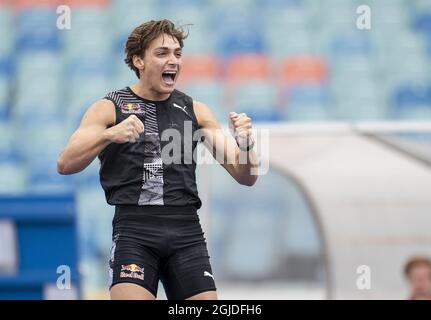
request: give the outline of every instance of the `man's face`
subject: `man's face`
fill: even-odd
[[[140,77],[149,85],[151,90],[161,94],[169,94],[173,91],[181,69],[181,64],[182,50],[178,41],[176,38],[166,34],[164,34],[153,40],[145,52],[143,60],[144,62],[144,69]]]
[[[409,279],[413,295],[418,296],[431,296],[431,267],[424,265],[418,265],[410,270]]]

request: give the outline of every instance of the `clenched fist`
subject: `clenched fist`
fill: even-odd
[[[118,124],[108,129],[106,129],[108,134],[109,140],[114,143],[118,143],[120,144],[129,142],[134,144],[139,138],[140,134],[144,132],[144,125],[140,119],[134,115],[130,115],[129,117]]]
[[[229,126],[230,130],[238,145],[241,149],[245,149],[250,146],[250,149],[254,143],[252,135],[252,124],[251,119],[244,113],[238,114],[234,112],[230,112],[229,117]]]

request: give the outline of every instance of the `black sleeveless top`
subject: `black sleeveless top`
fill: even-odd
[[[105,193],[107,202],[112,205],[167,206],[194,206],[198,210],[201,206],[201,201],[198,195],[195,172],[196,166],[194,156],[196,147],[198,142],[193,140],[193,134],[198,128],[198,123],[193,108],[193,102],[192,98],[177,90],[173,91],[168,99],[163,101],[149,101],[138,96],[128,87],[111,92],[104,98],[113,102],[116,108],[116,125],[134,113],[144,124],[144,131],[136,143],[126,143],[122,144],[110,143],[98,156],[101,162],[100,173],[100,181]]]

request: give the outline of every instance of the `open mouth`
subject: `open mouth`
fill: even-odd
[[[171,71],[164,71],[162,74],[162,78],[165,84],[169,86],[172,86],[174,84],[177,73],[177,71],[173,71],[173,70]]]

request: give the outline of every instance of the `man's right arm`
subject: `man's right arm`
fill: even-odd
[[[115,125],[115,106],[111,101],[103,99],[93,104],[87,111],[84,116],[78,129],[74,132],[62,153],[60,155],[57,161],[57,171],[61,174],[71,174],[79,172],[86,168],[95,158],[97,155],[111,143],[124,143],[129,142],[134,143],[139,138],[139,134],[144,131],[144,126],[140,120],[133,114],[119,124]]]

